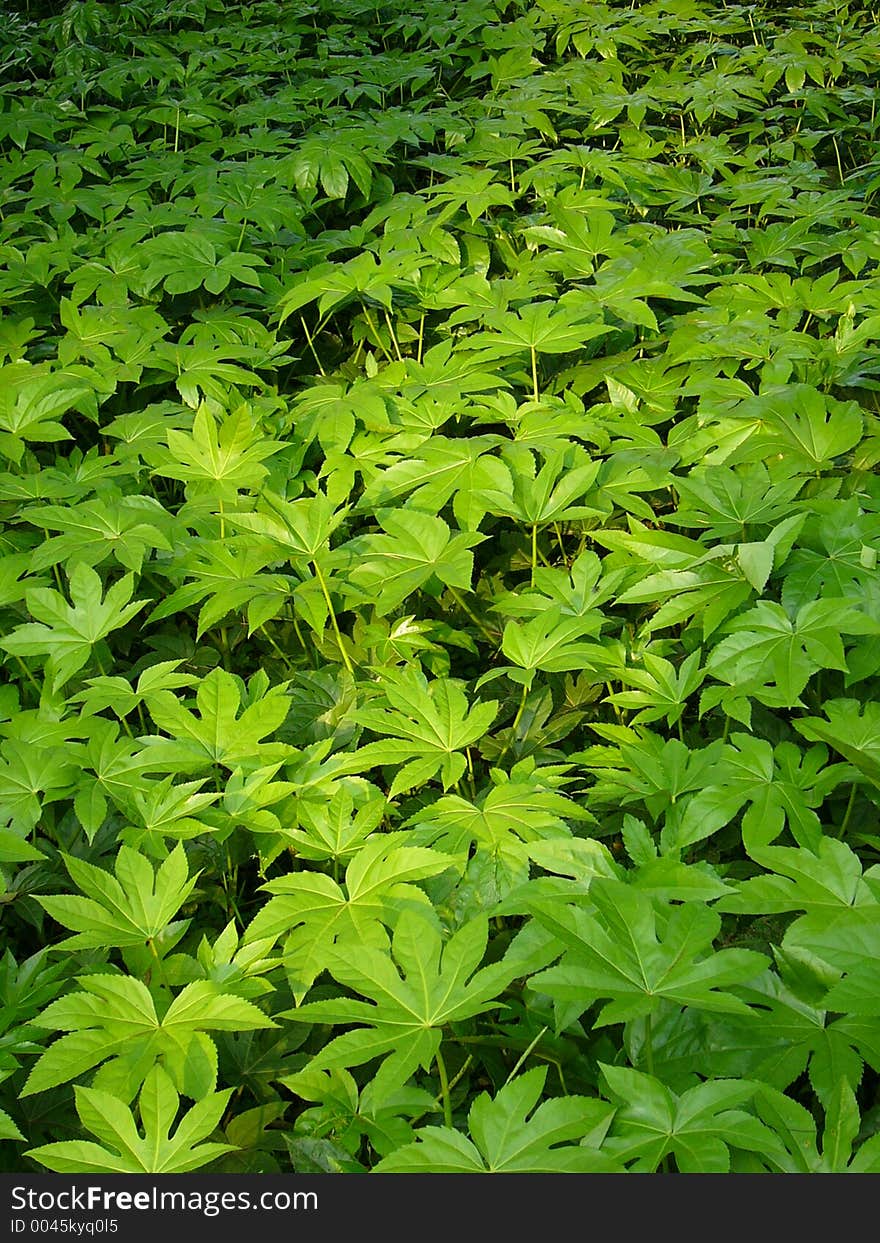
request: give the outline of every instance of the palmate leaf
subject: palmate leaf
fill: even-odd
[[[875,574],[871,567],[880,539],[880,516],[875,513],[863,513],[856,496],[844,500],[836,499],[817,506],[818,512],[807,519],[797,547],[786,562],[782,596],[783,605],[792,611],[818,597],[831,597],[856,603],[868,588]]]
[[[307,1003],[278,1016],[296,1022],[359,1025],[331,1040],[309,1063],[310,1069],[351,1068],[380,1058],[384,1059],[374,1078],[386,1090],[393,1085],[401,1085],[420,1067],[427,1070],[439,1051],[445,1026],[503,1006],[502,991],[524,968],[515,958],[480,968],[488,940],[488,920],[482,916],[471,920],[444,944],[432,921],[409,909],[401,914],[393,935],[391,950],[351,945],[326,951],[325,966],[337,981],[369,1001],[343,998]]]
[[[564,518],[590,517],[597,512],[594,508],[575,504],[577,499],[584,496],[595,484],[601,465],[599,460],[591,461],[585,451],[571,444],[566,450],[551,453],[538,471],[532,452],[522,446],[514,445],[507,452],[504,464],[510,477],[502,487],[477,488],[473,497],[490,513],[508,517],[532,526],[554,522]]]
[[[172,428],[167,431],[168,454],[156,458],[155,473],[191,484],[201,484],[216,491],[225,489],[234,496],[238,489],[256,489],[269,473],[262,463],[285,447],[284,442],[269,439],[262,435],[248,406],[242,404],[218,422],[218,403],[202,401],[194,416],[191,434]]]
[[[856,699],[834,699],[823,704],[826,719],[818,717],[804,717],[795,722],[795,726],[805,738],[823,741],[843,756],[876,787],[880,787],[880,705],[871,701],[861,705]]]
[[[84,1128],[102,1142],[77,1140],[52,1143],[28,1150],[27,1155],[55,1173],[134,1173],[175,1174],[198,1169],[235,1147],[231,1144],[207,1140],[217,1128],[232,1092],[231,1088],[205,1096],[182,1116],[172,1134],[180,1099],[169,1076],[157,1065],[150,1072],[141,1089],[138,1103],[142,1133],[132,1113],[123,1100],[105,1091],[81,1087],[75,1087],[77,1113]]]
[[[662,998],[698,1009],[736,1013],[748,1012],[745,1003],[726,989],[760,974],[767,960],[755,951],[736,949],[713,950],[712,944],[721,927],[720,917],[707,907],[694,903],[666,907],[664,924],[659,927],[655,905],[649,897],[619,880],[600,877],[591,880],[588,899],[596,913],[575,904],[535,900],[531,908],[538,922],[567,946],[560,963],[532,977],[529,986],[554,998],[567,1022],[573,1021],[598,999],[610,998],[595,1020],[594,1026],[623,1022],[655,1012]]]
[[[752,454],[783,453],[792,465],[811,471],[816,471],[854,448],[861,438],[863,425],[863,414],[857,402],[842,402],[804,384],[790,384],[763,393],[742,403],[735,413],[750,418],[759,415],[763,424],[763,433],[753,437],[749,447]]]
[[[878,901],[863,878],[862,865],[856,854],[843,842],[822,836],[815,850],[768,846],[752,848],[749,853],[754,861],[767,870],[765,874],[737,883],[737,894],[723,897],[716,910],[737,913],[771,914],[793,911],[809,913],[832,913],[855,906],[876,905]]]
[[[253,269],[264,265],[265,261],[256,255],[234,252],[218,258],[215,248],[208,238],[193,230],[184,232],[169,231],[143,242],[144,256],[148,261],[144,275],[144,281],[147,291],[160,283],[168,293],[177,294],[191,291],[203,286],[211,293],[221,293],[233,279],[247,285],[259,287],[260,279]]]
[[[510,780],[500,781],[473,801],[456,794],[443,795],[410,819],[412,840],[450,853],[465,864],[469,857],[468,876],[478,870],[485,876],[490,869],[500,896],[507,893],[513,885],[526,882],[535,850],[540,844],[571,840],[566,819],[589,820],[591,816],[571,799],[522,774],[514,774]]]
[[[79,977],[80,990],[54,1001],[33,1021],[35,1026],[68,1033],[52,1043],[34,1065],[21,1093],[24,1097],[73,1080],[113,1058],[100,1072],[124,1097],[126,1087],[132,1096],[139,1083],[160,1058],[179,1090],[197,1099],[214,1089],[217,1073],[217,1053],[207,1031],[254,1031],[275,1026],[254,1004],[221,990],[209,980],[191,982],[176,995],[160,1020],[152,994],[144,983],[130,976],[105,974]]]
[[[289,502],[267,488],[261,492],[262,508],[254,512],[235,512],[226,515],[226,521],[236,528],[264,537],[274,543],[291,562],[300,559],[312,560],[325,549],[332,533],[344,521],[347,510],[341,510],[323,493]]]
[[[386,615],[421,587],[425,587],[435,576],[441,583],[469,591],[473,572],[473,556],[470,549],[487,538],[475,532],[453,534],[441,518],[411,509],[377,511],[376,516],[385,534],[359,537],[344,549],[355,560],[342,594],[370,601],[379,617]]]
[[[880,957],[880,902],[878,898],[878,877],[875,868],[860,881],[853,877],[854,866],[845,866],[845,874],[830,877],[823,885],[826,891],[831,890],[838,900],[845,885],[853,895],[849,902],[840,899],[833,906],[828,893],[825,905],[810,910],[787,928],[783,941],[783,948],[813,953],[839,971],[860,971]],[[871,892],[871,900],[865,900],[866,883]],[[842,859],[835,860],[840,871]]]
[[[390,797],[424,783],[439,772],[445,789],[459,780],[465,770],[467,761],[461,752],[475,743],[485,734],[497,714],[497,701],[483,701],[470,706],[460,683],[451,679],[439,678],[430,682],[415,668],[400,671],[387,671],[383,677],[382,690],[389,708],[362,708],[356,715],[359,722],[383,737],[383,741],[368,743],[354,752],[341,771],[362,772],[373,765],[404,764],[391,784]]]
[[[777,1146],[769,1129],[757,1118],[736,1107],[753,1099],[759,1084],[745,1080],[709,1080],[678,1095],[651,1075],[619,1066],[600,1065],[611,1096],[619,1105],[603,1148],[609,1156],[628,1165],[630,1172],[654,1172],[668,1155],[674,1156],[679,1173],[727,1173],[730,1169],[730,1147],[763,1153]]]
[[[478,333],[466,339],[467,349],[478,348],[488,356],[505,355],[513,351],[533,350],[538,353],[558,354],[580,349],[589,341],[611,332],[611,327],[595,319],[597,307],[591,306],[577,310],[565,305],[549,301],[528,304],[515,311],[486,311],[482,318],[489,331]]]
[[[689,794],[697,798],[717,773],[725,745],[717,740],[698,750],[692,750],[678,738],[667,738],[641,727],[637,730],[618,726],[597,725],[592,728],[618,745],[593,749],[573,754],[572,758],[588,763],[600,779],[590,792],[590,804],[615,806],[643,802],[651,817],[664,819],[662,849],[671,853],[680,849],[687,842],[679,837],[680,826],[690,807]],[[731,817],[739,804],[734,799],[734,812],[723,805],[714,820],[698,819],[694,827],[694,839],[699,840],[715,831]]]
[[[70,756],[62,745],[42,747],[10,737],[0,745],[0,817],[16,834],[27,835],[39,822],[44,806],[70,793],[75,781],[75,766],[70,763]]]
[[[130,601],[134,588],[134,574],[127,574],[103,594],[101,579],[94,569],[81,562],[69,574],[71,605],[59,592],[49,588],[33,588],[26,593],[27,609],[38,621],[18,626],[0,642],[0,647],[16,656],[48,656],[47,671],[54,689],[59,690],[89,661],[94,645],[129,621],[147,604],[147,600]]]
[[[598,1150],[614,1114],[614,1107],[598,1099],[579,1096],[546,1099],[539,1103],[546,1077],[546,1067],[537,1067],[508,1082],[493,1098],[482,1092],[473,1102],[467,1119],[470,1138],[449,1127],[426,1126],[417,1131],[415,1142],[398,1148],[374,1167],[375,1173],[622,1173],[622,1166]]]
[[[692,1055],[692,1066],[702,1074],[741,1075],[785,1090],[807,1070],[810,1084],[820,1102],[826,1102],[842,1077],[856,1090],[861,1082],[865,1062],[875,1069],[880,1065],[880,1040],[875,1019],[851,1015],[837,1017],[822,1007],[821,999],[837,972],[827,963],[794,944],[777,951],[777,963],[784,978],[770,970],[736,990],[752,1007],[751,1016],[711,1016],[706,1035]]]
[[[18,463],[21,459],[27,442],[53,442],[73,439],[70,433],[57,418],[72,408],[89,411],[95,407],[95,391],[82,376],[74,374],[75,369],[47,373],[28,362],[21,361],[0,369],[0,453]]]
[[[633,689],[609,695],[607,699],[618,707],[638,710],[630,722],[633,726],[666,718],[666,726],[672,726],[682,717],[689,697],[699,688],[705,676],[705,670],[700,669],[701,653],[698,649],[685,658],[677,669],[670,661],[647,652],[641,656],[641,668],[630,666],[619,669],[618,676],[623,683]]]
[[[361,847],[346,869],[344,887],[321,872],[301,871],[269,881],[265,888],[273,895],[247,928],[246,942],[284,938],[284,963],[295,999],[300,1002],[326,964],[328,954],[338,942],[340,954],[364,944],[382,948],[389,944],[384,928],[394,926],[405,909],[419,905],[430,919],[434,913],[426,896],[414,882],[439,874],[456,861],[451,855],[419,846],[405,845],[408,835],[404,833],[380,834]]]
[[[817,851],[821,840],[821,826],[815,810],[830,791],[846,778],[847,769],[841,765],[825,766],[827,753],[823,747],[812,747],[802,752],[787,740],[773,748],[768,740],[736,732],[731,737],[731,743],[719,751],[702,787],[667,815],[662,838],[664,849],[680,849],[703,840],[730,822],[745,805],[750,804],[742,817],[742,836],[747,853],[756,858],[755,852],[777,838],[786,825],[798,844]]]
[[[503,488],[508,478],[508,471],[497,458],[490,456],[489,451],[501,438],[486,436],[470,436],[466,439],[456,440],[434,435],[414,453],[373,474],[358,507],[371,511],[410,493],[407,506],[436,514],[451,500],[459,526],[473,528],[482,516],[477,505],[471,498],[474,493],[490,487]]]
[[[762,601],[726,626],[727,634],[712,651],[706,665],[706,671],[733,685],[754,687],[756,696],[773,706],[792,707],[800,704],[800,696],[812,675],[824,667],[847,672],[842,635],[877,634],[880,625],[849,606],[847,601],[820,600],[803,605],[795,618],[790,618],[781,606],[769,601]]]
[[[759,1116],[774,1132],[777,1142],[766,1150],[767,1165],[772,1169],[787,1173],[876,1173],[880,1168],[880,1137],[874,1135],[860,1146],[853,1156],[853,1146],[859,1132],[861,1121],[854,1091],[846,1079],[840,1079],[830,1095],[826,1104],[822,1151],[818,1150],[816,1121],[812,1114],[802,1105],[770,1086],[762,1085],[754,1097],[754,1105]]]
[[[29,569],[35,573],[63,561],[70,571],[81,560],[95,568],[112,555],[119,564],[138,573],[148,550],[157,548],[171,553],[172,545],[168,537],[169,515],[155,499],[147,497],[129,497],[111,494],[109,498],[79,503],[75,509],[58,505],[46,505],[24,510],[22,516],[38,528],[58,530],[61,534],[47,539],[31,556]]]
[[[255,767],[277,758],[284,758],[295,751],[286,744],[263,742],[267,735],[274,733],[285,720],[290,706],[286,682],[269,688],[266,675],[257,675],[252,681],[250,691],[245,689],[240,680],[220,668],[214,668],[200,683],[195,700],[198,716],[171,691],[159,690],[148,697],[148,708],[156,725],[174,738],[174,743],[150,735],[145,741],[161,756],[163,751],[175,756],[189,755],[198,767],[218,763],[230,769],[245,763]]]
[[[233,359],[250,361],[252,350],[245,345],[200,343],[187,344],[163,342],[154,348],[149,357],[150,366],[172,379],[184,403],[196,410],[203,396],[210,398],[224,409],[229,402],[231,389],[239,385],[258,388],[263,387],[263,381],[255,372],[228,360]]]
[[[454,854],[467,853],[472,844],[491,853],[502,851],[508,838],[525,843],[571,836],[565,819],[588,820],[593,818],[579,804],[543,784],[538,778],[529,779],[523,774],[516,774],[508,780],[501,780],[473,802],[457,794],[442,796],[412,816],[410,823],[417,838]]]
[[[63,855],[66,867],[79,893],[73,895],[41,896],[37,899],[51,917],[77,934],[61,943],[68,949],[122,947],[146,944],[166,931],[175,914],[186,901],[197,881],[197,875],[188,879],[188,866],[182,845],[178,845],[155,871],[149,860],[127,846],[120,846],[114,866],[115,875],[73,856]]]
[[[284,1077],[279,1081],[302,1099],[317,1102],[316,1106],[299,1114],[295,1125],[296,1133],[317,1138],[330,1138],[343,1149],[351,1153],[357,1152],[363,1136],[368,1137],[371,1145],[380,1156],[392,1152],[415,1138],[409,1119],[435,1107],[435,1102],[430,1093],[415,1087],[406,1087],[378,1096],[372,1081],[360,1089],[353,1075],[343,1069],[328,1071],[307,1069]]]
[[[741,570],[729,561],[734,546],[723,546],[708,550],[697,541],[664,531],[652,530],[631,516],[628,520],[629,532],[607,529],[594,532],[596,542],[612,550],[626,553],[639,568],[633,575],[633,584],[618,595],[618,603],[633,604],[649,603],[658,605],[657,611],[644,622],[645,631],[652,632],[699,617],[704,638],[708,638],[728,616],[746,602],[752,593],[752,587]],[[656,567],[653,572],[645,573],[645,565]]]
[[[386,798],[365,782],[366,790],[356,806],[353,793],[343,786],[337,789],[327,803],[315,804],[304,802],[297,808],[302,827],[286,830],[286,835],[295,845],[300,857],[317,862],[348,860],[362,849],[370,836],[381,822],[386,810]],[[390,845],[387,834],[383,840]]]
[[[167,594],[147,618],[152,622],[180,613],[203,601],[199,614],[196,633],[198,638],[233,612],[246,607],[251,632],[279,613],[290,598],[297,580],[278,573],[262,573],[276,558],[271,543],[251,537],[231,536],[227,533],[225,541],[195,539],[192,545],[178,544],[173,569],[173,582],[184,576],[190,580]]]
[[[502,640],[502,651],[518,668],[504,670],[512,680],[530,686],[537,670],[553,673],[601,669],[608,659],[600,644],[580,642],[585,635],[596,635],[604,619],[595,612],[580,617],[563,615],[562,605],[554,605],[523,625],[511,620],[505,627]]]
[[[299,143],[295,153],[288,157],[289,166],[297,189],[305,202],[311,203],[319,186],[330,199],[345,199],[350,176],[365,197],[369,195],[374,170],[362,153],[353,145],[340,146],[339,135],[333,135],[333,142],[322,136],[316,136]]]

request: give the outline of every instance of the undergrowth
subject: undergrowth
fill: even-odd
[[[3,1168],[63,1171],[866,1171],[880,1169],[880,834],[879,364],[877,17],[865,3],[585,3],[566,0],[315,1],[136,0],[129,4],[20,2],[0,15],[0,628],[1,1132]]]

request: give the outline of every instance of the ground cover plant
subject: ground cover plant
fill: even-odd
[[[402,0],[21,2],[0,15],[0,881],[0,1152],[5,1170],[295,1172],[851,1172],[880,1170],[880,577],[880,354],[876,15],[866,3],[585,3],[581,0]]]

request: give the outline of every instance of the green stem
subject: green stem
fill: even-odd
[[[504,1036],[498,1036],[486,1035],[484,1036],[452,1036],[451,1039],[457,1044],[466,1046],[470,1045],[504,1049],[515,1048],[523,1042]],[[536,1056],[546,1063],[555,1067],[563,1094],[569,1095],[562,1064],[559,1059],[538,1050]]]
[[[287,668],[292,670],[294,668],[293,664],[268,632],[265,625],[261,625],[259,629],[270,645]]]
[[[386,348],[379,335],[378,330],[371,317],[368,310],[362,303],[362,308],[365,320],[373,335],[376,343],[388,362],[391,363],[395,360]]]
[[[453,1125],[450,1087],[445,1063],[439,1047],[436,1054],[436,1063],[440,1080],[445,1125],[451,1129]]]
[[[843,820],[837,833],[837,837],[843,839],[847,830],[854,804],[857,786],[853,781],[850,787],[850,792]]]
[[[569,563],[563,540],[562,533],[558,522],[554,522],[554,531],[556,536],[556,540],[564,563],[567,569],[569,568]]]
[[[530,586],[534,587],[534,581],[537,564],[537,523],[533,523],[531,530],[531,563]]]
[[[313,339],[310,333],[304,317],[300,316],[300,321],[307,340],[308,345],[314,359],[319,372],[322,377],[327,376],[324,370],[319,357],[314,346]]]
[[[57,562],[55,562],[52,567],[53,575],[58,591],[63,597],[64,591]],[[44,537],[44,541],[48,543],[50,538],[48,530],[44,527],[41,527]]]
[[[537,361],[535,348],[530,346],[531,368],[533,387],[533,399],[537,402],[540,397],[537,372]]]
[[[448,590],[459,607],[468,617],[486,638],[491,643],[495,644],[496,638],[481,619],[473,612],[456,589],[448,584]]]
[[[17,663],[20,667],[28,680],[37,692],[38,704],[42,697],[42,689],[40,685],[36,680],[32,672],[27,667],[21,657],[17,656],[15,658]]]
[[[611,697],[613,694],[613,687],[611,681],[606,681],[605,684],[608,700],[610,702],[616,718],[619,724],[623,724],[623,717],[620,709],[617,704],[612,701]]]
[[[354,670],[344,646],[341,633],[324,576],[316,560],[312,560],[312,565],[314,569],[327,605],[332,626],[343,662],[349,674],[353,676]]]
[[[513,719],[513,724],[511,727],[511,738],[516,734],[517,727],[522,719],[522,714],[525,710],[528,693],[528,682],[523,682],[522,687],[522,694],[520,697],[520,706],[516,711],[516,715]],[[505,751],[508,749],[505,746]]]
[[[398,361],[403,361],[403,357],[397,337],[394,330],[392,321],[387,310],[384,310],[384,317],[388,328],[390,336]]]
[[[304,652],[308,654],[309,650],[307,647],[305,639],[297,618],[293,616],[292,620],[293,626],[299,642]]]
[[[505,1086],[512,1080],[520,1068],[548,1030],[546,1024],[539,1032],[522,1053],[505,1081]]]

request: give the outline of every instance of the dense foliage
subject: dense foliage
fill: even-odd
[[[66,1171],[827,1171],[880,1169],[880,578],[880,353],[877,90],[880,36],[868,4],[586,3],[582,0],[315,0],[22,3],[0,15],[0,642],[1,1128],[3,1168]]]

